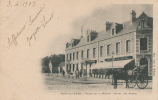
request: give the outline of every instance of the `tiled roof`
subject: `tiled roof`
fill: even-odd
[[[106,39],[110,38],[111,36],[112,38],[111,34],[111,30],[108,30],[106,33],[106,30],[101,30],[103,31],[98,32],[98,36],[92,41],[87,42],[87,37],[83,37],[81,38],[79,43],[75,46],[74,47],[70,46],[67,48],[65,49],[69,49],[78,47],[92,43]],[[129,21],[122,23],[123,25],[123,29],[115,35],[114,36],[114,37],[119,35],[129,33],[137,30],[135,29],[138,27],[139,23],[139,19],[142,15],[143,14],[145,13],[142,13],[136,20],[136,22],[135,20],[132,24],[131,21]],[[146,14],[144,15],[148,17]],[[115,24],[117,24],[116,22]]]

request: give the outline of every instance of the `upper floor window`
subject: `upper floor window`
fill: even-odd
[[[107,55],[110,55],[110,51],[111,45],[109,45],[111,44],[107,45]]]
[[[100,49],[100,56],[103,56],[103,46],[101,46]]]
[[[112,31],[112,35],[116,34],[115,33],[115,28],[113,28]]]
[[[117,42],[116,45],[116,54],[119,54],[120,52],[120,42]]]
[[[73,53],[73,61],[75,58],[75,53]]]
[[[76,59],[78,59],[78,51],[76,54]]]
[[[81,58],[84,58],[84,51],[81,51]]]
[[[71,60],[71,52],[70,54],[70,62]]]
[[[72,43],[72,48],[74,45],[74,43]]]
[[[127,40],[126,43],[126,52],[131,52],[131,40]]]
[[[68,59],[68,53],[67,55],[67,61]]]
[[[96,48],[93,48],[93,57],[96,57]]]
[[[87,42],[89,42],[89,34],[87,37]]]
[[[147,50],[147,38],[140,38],[140,50]]]
[[[146,26],[146,19],[145,21],[144,19],[140,21],[140,24],[141,28],[147,27]]]
[[[89,58],[89,49],[87,49],[87,58]]]

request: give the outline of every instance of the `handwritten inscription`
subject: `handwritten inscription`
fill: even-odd
[[[10,38],[8,38],[8,48],[9,48],[14,45],[15,47],[18,46],[18,37],[19,39],[20,35],[25,34],[23,32],[25,31],[26,27],[29,28],[32,24],[33,26],[33,24],[40,15],[44,8],[45,8],[45,4],[44,6],[40,7],[40,9],[36,14],[34,17],[30,16],[29,17],[29,21],[24,24],[23,26],[20,30],[20,31],[15,34],[11,34]],[[53,19],[54,11],[53,12],[47,20],[45,15],[42,16],[42,20],[40,20],[40,22],[39,26],[37,26],[34,31],[35,32],[33,32],[29,35],[26,37],[26,39],[29,44],[30,47],[31,45],[31,40],[33,40],[33,38],[36,42],[36,36],[38,32],[39,34],[39,32],[42,27],[45,28],[49,22]]]
[[[9,0],[7,6],[8,7],[14,7],[12,6],[19,7],[32,7],[36,6],[36,2],[34,1],[13,1]]]
[[[30,15],[29,17],[29,25],[33,25],[32,24],[38,17],[42,11],[44,9],[45,5],[41,8],[40,9],[34,18],[32,19]]]
[[[25,29],[26,28],[26,24],[24,25],[23,26],[19,32],[16,33],[18,34],[12,34],[10,39],[9,37],[8,40],[8,44],[9,44],[8,48],[11,48],[9,47],[13,45],[17,46],[18,44],[17,40],[22,33]]]
[[[29,42],[29,46],[31,46],[31,41],[33,38],[36,42],[36,36],[38,32],[39,32],[42,27],[45,28],[48,23],[53,19],[53,14],[55,13],[51,14],[50,18],[47,20],[45,20],[45,16],[43,16],[43,21],[40,22],[42,23],[38,26],[37,27],[35,30],[36,31],[32,33],[31,36],[27,37],[27,41]]]

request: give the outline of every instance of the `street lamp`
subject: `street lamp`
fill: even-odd
[[[113,58],[114,52],[112,51],[111,55],[112,53],[112,86],[113,84]]]

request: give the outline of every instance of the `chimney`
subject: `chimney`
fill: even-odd
[[[107,32],[110,28],[111,30],[111,27],[112,23],[107,21],[106,24],[106,30]]]
[[[136,22],[136,13],[133,9],[132,11],[131,16],[131,22],[132,24],[135,20]]]

